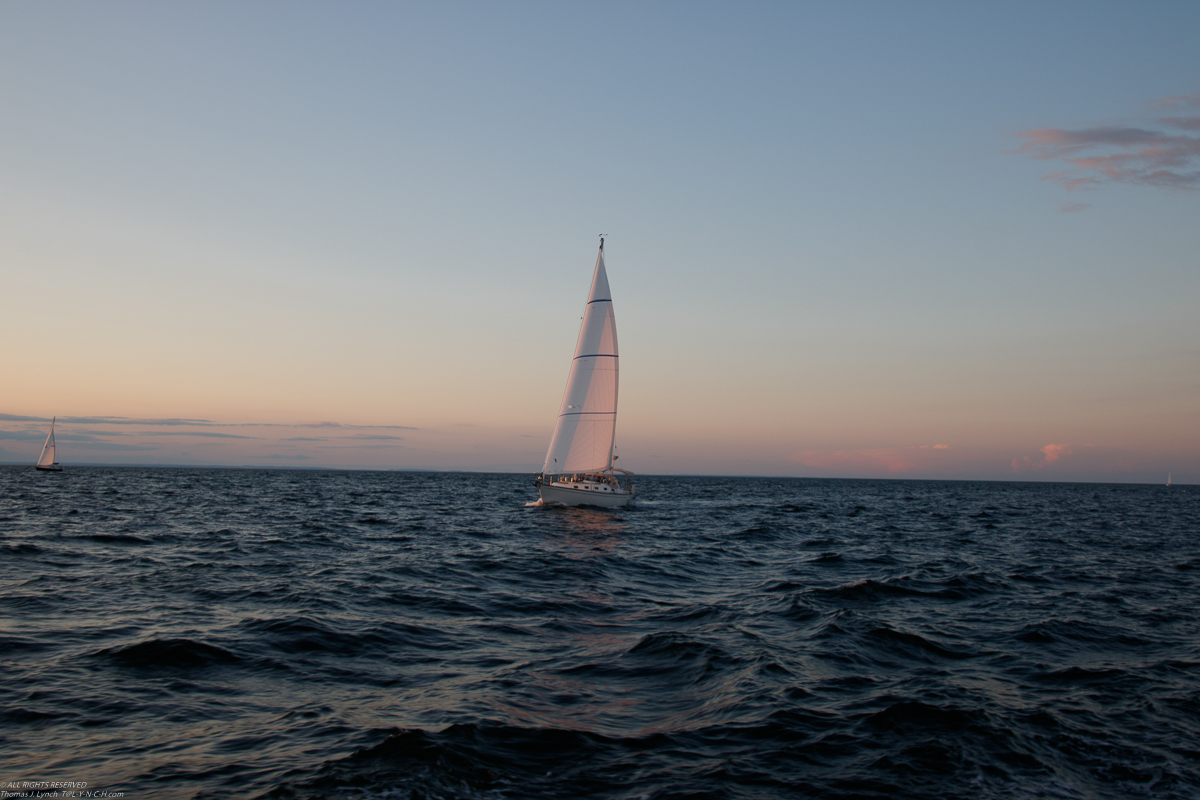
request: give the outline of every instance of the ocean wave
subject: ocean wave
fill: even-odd
[[[29,470],[0,468],[0,611],[6,620],[0,732],[8,773],[74,780],[85,766],[100,788],[146,797],[447,798],[885,798],[1196,798],[1200,788],[1200,640],[1191,609],[1200,604],[1199,493],[1078,485],[645,477],[638,485],[644,503],[617,512],[559,509],[530,514],[528,481],[520,476],[299,471],[74,468],[68,481],[34,482]]]
[[[94,654],[98,657],[128,668],[146,670],[171,669],[193,669],[219,665],[238,664],[243,660],[233,653],[221,647],[188,639],[154,639],[120,647],[105,648]]]

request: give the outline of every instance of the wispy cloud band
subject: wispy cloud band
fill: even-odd
[[[1060,161],[1070,165],[1067,169],[1051,172],[1041,179],[1056,182],[1068,189],[1094,188],[1106,182],[1153,186],[1179,190],[1192,190],[1200,187],[1200,138],[1183,133],[1170,132],[1143,126],[1096,126],[1077,130],[1041,128],[1019,132],[1024,142],[1013,152],[1037,159]],[[1200,93],[1193,95],[1169,97],[1151,104],[1153,109],[1176,108],[1200,110]],[[1185,131],[1200,129],[1200,115],[1159,117],[1155,121],[1158,125]]]
[[[58,416],[57,421],[64,424],[121,425],[131,425],[147,427],[256,427],[279,428],[312,428],[354,430],[419,430],[415,427],[399,425],[358,425],[333,422],[293,423],[220,422],[203,419],[167,418],[131,418],[115,416]],[[17,415],[0,413],[0,422],[26,422],[49,423],[52,418]]]

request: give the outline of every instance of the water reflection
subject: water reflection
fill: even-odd
[[[561,548],[561,554],[569,558],[582,559],[611,554],[622,541],[627,527],[624,521],[612,512],[603,509],[580,507],[552,507],[545,510],[547,514],[553,515],[554,529],[557,534],[555,541]]]

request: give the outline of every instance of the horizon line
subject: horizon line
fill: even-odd
[[[499,475],[514,475],[537,474],[536,470],[526,471],[503,471],[461,468],[399,467],[382,468],[288,465],[169,464],[126,464],[95,462],[77,462],[69,467],[197,469],[365,472],[412,472]],[[725,478],[813,481],[835,480],[840,481],[893,481],[1018,483],[1041,484],[1081,484],[1147,486],[1168,486],[1157,482],[1077,480],[1024,480],[989,478],[941,478],[808,476],[756,474],[744,475],[697,473],[660,473],[642,472],[635,475],[641,477]],[[0,462],[0,467],[35,467],[31,462]],[[1170,486],[1196,486],[1200,484],[1174,483]]]

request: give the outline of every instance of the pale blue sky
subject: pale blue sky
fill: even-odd
[[[1073,193],[1041,177],[1066,165],[1013,153],[1028,129],[1161,128],[1155,100],[1200,93],[1200,4],[1180,3],[724,3],[596,4],[14,3],[0,3],[0,326],[1,412],[16,416],[190,417],[224,423],[414,426],[407,448],[358,454],[293,441],[284,454],[310,464],[536,469],[549,438],[594,257],[595,235],[605,231],[623,355],[619,447],[634,471],[1155,480],[1168,469],[1200,480],[1199,193],[1116,181]],[[279,451],[196,448],[149,436],[157,463],[278,463]],[[893,468],[938,443],[958,459]],[[1066,442],[1073,451],[1031,471],[1012,467]],[[26,459],[30,447],[10,438],[0,443],[0,461]]]

